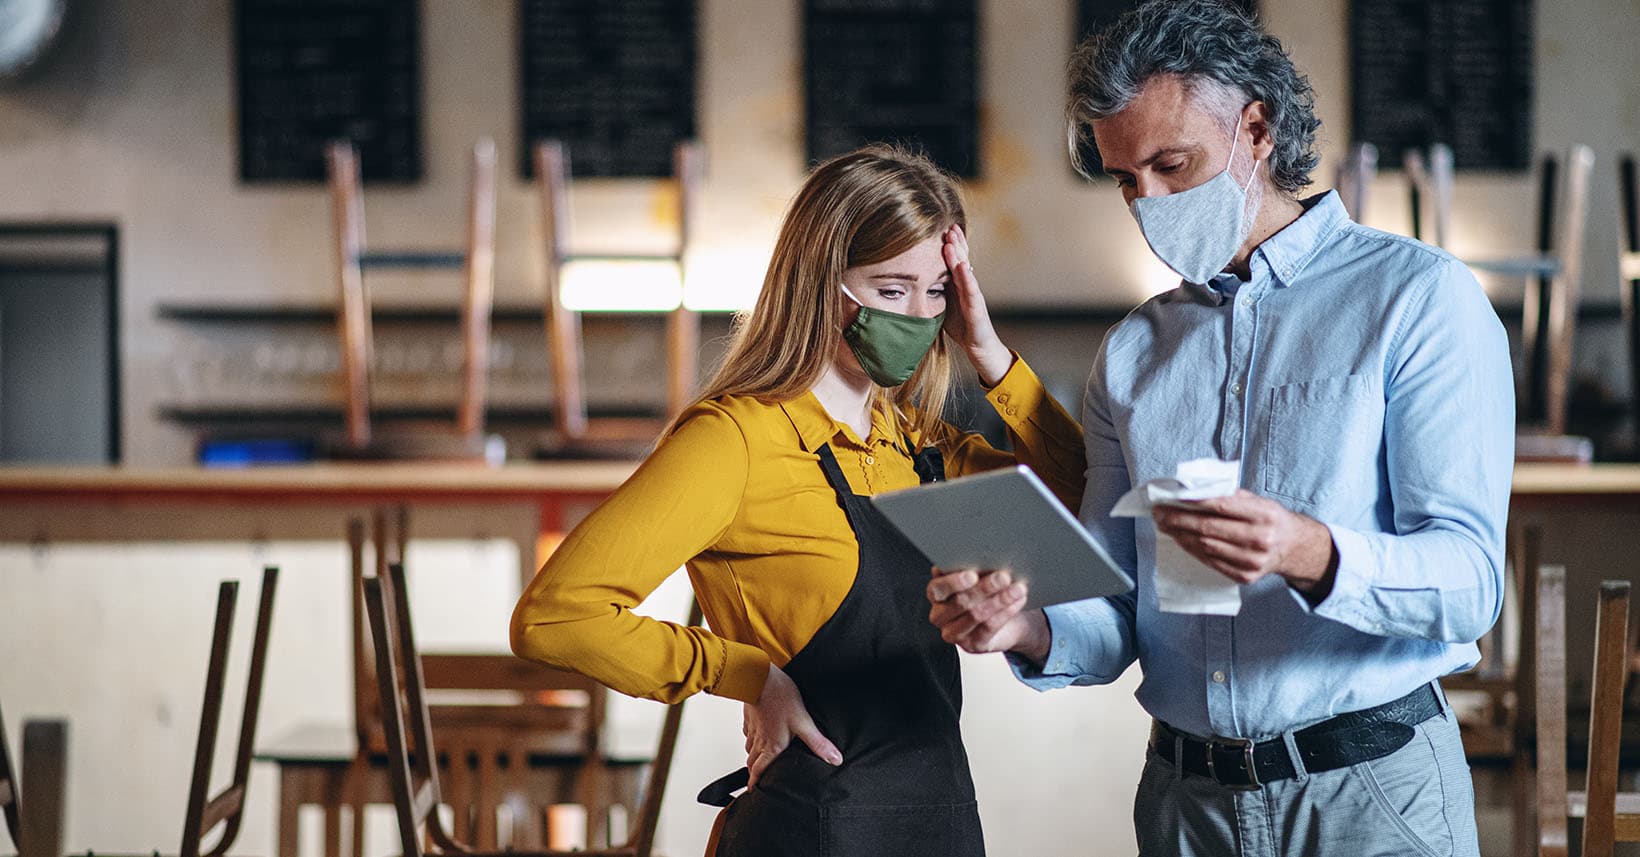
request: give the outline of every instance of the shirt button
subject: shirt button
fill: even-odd
[[[1244,297],[1241,301],[1241,305],[1245,308],[1251,308],[1253,304],[1253,301],[1251,297]]]
[[[1223,684],[1227,678],[1223,671],[1214,671],[1212,674],[1212,680],[1216,683]]]
[[[871,455],[867,455],[865,458],[865,463],[868,465],[875,465],[875,457]]]
[[[997,395],[997,401],[1002,404],[1006,404],[1009,400],[1009,394],[1005,393]]]
[[[1236,383],[1232,385],[1231,391],[1235,395],[1241,395],[1243,391],[1243,387],[1240,383]]]
[[[1009,406],[1006,410],[1006,416],[1015,416],[1018,410],[1014,407]]]

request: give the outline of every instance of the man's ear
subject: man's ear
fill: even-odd
[[[1275,143],[1272,129],[1268,122],[1268,115],[1265,103],[1260,100],[1256,100],[1243,107],[1242,120],[1248,129],[1252,142],[1252,154],[1256,160],[1265,161],[1272,155]]]

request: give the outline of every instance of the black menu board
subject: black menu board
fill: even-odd
[[[1123,14],[1137,7],[1141,0],[1078,0],[1077,11],[1077,39],[1078,43],[1109,25]],[[1080,159],[1090,175],[1098,175],[1102,169],[1101,159],[1090,138],[1082,144],[1079,153]],[[1230,0],[1233,4],[1249,16],[1257,16],[1257,0]]]
[[[1471,170],[1517,170],[1529,168],[1532,158],[1533,26],[1531,0],[1353,0],[1351,15],[1352,139],[1377,145],[1382,163],[1399,164],[1405,150],[1444,142],[1453,148],[1455,168]]]
[[[352,139],[359,149],[363,180],[412,182],[422,175],[419,117],[418,25],[417,0],[235,0],[240,180],[247,182],[321,181],[325,178],[324,145],[337,138]]]
[[[521,0],[521,18],[522,172],[533,176],[532,146],[541,139],[562,139],[568,150],[572,172],[585,176],[672,176],[674,147],[695,136],[696,129],[696,63],[697,17],[695,0]]]
[[[979,175],[977,87],[977,16],[975,0],[806,0],[804,51],[807,156],[815,162],[871,142],[898,142],[922,151],[946,169],[966,178]]]

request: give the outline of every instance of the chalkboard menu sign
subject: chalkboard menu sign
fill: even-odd
[[[421,177],[417,0],[237,0],[235,7],[240,179],[246,182],[322,181],[325,177],[324,146],[333,139],[350,138],[359,148],[363,180],[411,182]]]
[[[1077,11],[1077,39],[1078,43],[1114,22],[1123,14],[1137,7],[1141,0],[1078,0]],[[1103,170],[1102,161],[1096,148],[1090,139],[1084,141],[1079,152],[1079,158],[1089,175],[1097,175]],[[1230,0],[1231,3],[1249,16],[1257,16],[1257,0]]]
[[[1533,22],[1531,0],[1354,0],[1351,15],[1352,85],[1352,139],[1376,144],[1382,161],[1399,164],[1404,150],[1442,142],[1452,146],[1456,168],[1474,170],[1516,170],[1529,168],[1532,157]]]
[[[806,137],[808,157],[816,162],[871,142],[899,142],[922,151],[946,169],[966,178],[979,175],[977,88],[977,17],[975,0],[806,0],[805,35]]]
[[[670,176],[673,172],[673,152],[676,144],[696,134],[696,0],[521,0],[522,172],[533,176],[532,145],[542,139],[560,139],[567,145],[572,171],[585,176]]]

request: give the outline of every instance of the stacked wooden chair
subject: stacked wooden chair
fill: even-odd
[[[1351,145],[1335,173],[1335,187],[1346,210],[1354,221],[1365,223],[1371,188],[1376,177],[1378,166],[1378,148],[1372,143],[1362,142]]]
[[[178,857],[223,857],[233,845],[241,829],[247,798],[252,751],[258,719],[279,569],[269,566],[263,570],[260,598],[248,664],[245,692],[231,780],[224,789],[211,794],[210,784],[224,700],[229,651],[240,583],[228,579],[219,584],[211,647],[207,667],[201,714]],[[37,852],[43,857],[61,857],[61,849]],[[211,837],[220,828],[213,845]]]
[[[356,148],[348,141],[333,142],[327,149],[326,159],[334,226],[334,255],[338,287],[338,329],[344,397],[345,436],[331,451],[340,457],[487,461],[495,464],[506,455],[502,441],[485,433],[489,339],[494,290],[496,157],[494,142],[483,138],[473,147],[466,247],[458,251],[367,251],[366,245],[361,176]],[[461,270],[465,285],[460,317],[463,363],[460,398],[453,424],[400,425],[395,431],[380,431],[373,426],[371,380],[374,347],[370,300],[365,273],[382,270],[420,271]]]
[[[587,824],[578,838],[596,846],[610,837],[605,822],[616,809],[636,806],[651,758],[610,758],[602,740],[609,690],[582,676],[537,666],[505,653],[423,653],[420,658],[428,721],[440,748],[441,799],[452,811],[452,835],[493,851],[502,841],[496,808],[507,806],[513,819],[511,845],[516,848],[544,841],[542,826],[549,806],[573,803],[584,809]],[[281,855],[295,854],[301,806],[320,806],[327,853],[361,855],[364,842],[363,819],[367,805],[391,803],[390,750],[377,678],[379,667],[367,620],[365,582],[405,574],[409,527],[407,507],[376,508],[369,519],[353,517],[347,523],[354,687],[353,726],[305,723],[262,750],[259,757],[280,767],[281,816],[278,834]],[[385,615],[391,632],[395,613]]]
[[[1637,178],[1636,160],[1633,155],[1623,155],[1619,164],[1620,209],[1622,214],[1619,246],[1622,314],[1626,334],[1630,383],[1629,390],[1631,427],[1628,448],[1629,458],[1640,457],[1640,182]]]
[[[518,753],[502,745],[503,733],[517,730],[506,720],[492,714],[452,745],[442,739],[452,731],[438,728],[428,699],[429,677],[444,669],[465,672],[459,662],[432,659],[418,655],[402,567],[394,564],[385,577],[373,576],[363,582],[373,644],[375,672],[387,746],[387,762],[404,855],[414,857],[430,854],[469,854],[495,851],[492,835],[500,789],[492,783],[504,776],[518,778],[531,763],[528,752]],[[649,857],[681,721],[682,702],[669,707],[640,807],[624,844],[603,848],[595,836],[592,849],[575,853],[608,857]],[[511,677],[500,683],[510,690],[549,687],[560,693],[561,683],[542,676],[549,671],[520,661]],[[467,799],[442,786],[440,759],[451,773],[473,769],[480,781],[477,790],[464,786]],[[514,816],[515,842],[505,853],[527,856],[568,853],[522,849],[516,844],[519,818]],[[452,805],[455,823],[447,830],[438,812],[439,805]],[[474,831],[485,843],[476,847],[464,841],[463,831]],[[433,844],[430,852],[423,845],[427,839]]]
[[[700,318],[681,301],[676,308],[666,311],[666,413],[660,418],[591,418],[587,401],[581,314],[562,301],[563,272],[567,266],[579,263],[647,263],[675,265],[683,282],[696,214],[704,158],[698,143],[679,143],[674,154],[674,175],[677,186],[677,242],[674,248],[660,253],[572,252],[569,248],[571,157],[561,141],[549,140],[536,143],[532,155],[542,212],[542,239],[545,251],[545,320],[554,389],[555,430],[539,453],[548,458],[642,457],[651,447],[668,420],[686,406],[697,385]]]
[[[1532,713],[1536,734],[1535,769],[1517,773],[1515,853],[1520,856],[1565,857],[1569,846],[1569,818],[1583,818],[1582,854],[1588,857],[1610,857],[1616,842],[1640,842],[1640,793],[1618,791],[1619,744],[1624,712],[1624,684],[1632,679],[1633,646],[1628,633],[1629,581],[1607,581],[1601,584],[1597,605],[1596,638],[1590,705],[1586,787],[1581,791],[1568,791],[1568,706],[1566,672],[1566,572],[1562,566],[1543,566],[1533,620],[1535,682]]]
[[[67,722],[60,720],[30,720],[23,723],[21,780],[14,768],[4,729],[4,718],[0,715],[0,810],[6,829],[19,857],[61,857],[62,849],[67,750]],[[28,787],[26,801],[22,793],[25,783]]]

